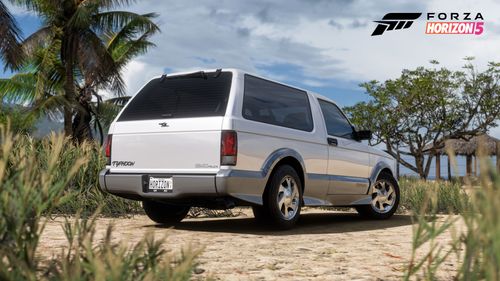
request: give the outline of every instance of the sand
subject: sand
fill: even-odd
[[[309,209],[302,214],[300,222],[292,231],[273,231],[254,222],[251,212],[245,210],[240,216],[232,218],[203,218],[187,219],[174,228],[167,228],[157,225],[144,216],[136,216],[129,219],[123,218],[117,219],[99,218],[97,236],[102,235],[108,224],[113,223],[115,227],[114,237],[118,241],[131,244],[137,242],[148,232],[154,232],[156,238],[167,237],[165,247],[170,251],[176,253],[189,244],[196,248],[205,248],[198,259],[199,265],[192,279],[198,280],[209,276],[217,280],[400,280],[404,273],[404,269],[410,258],[412,235],[412,221],[410,215],[396,215],[389,220],[381,221],[363,220],[354,213]],[[43,258],[60,252],[62,247],[66,246],[61,226],[64,219],[57,218],[48,222],[40,242],[39,255]],[[451,280],[456,271],[456,264],[447,262],[439,273],[440,280]],[[444,245],[448,242],[449,235],[445,234],[437,240]]]

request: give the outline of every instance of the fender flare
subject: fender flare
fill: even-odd
[[[367,194],[368,194],[372,187],[372,186],[376,181],[382,170],[386,169],[390,170],[391,173],[395,180],[397,180],[395,176],[391,166],[385,162],[378,162],[374,167],[369,178],[370,182],[369,189],[368,187]]]
[[[292,157],[296,159],[300,164],[304,175],[304,183],[307,178],[307,174],[304,161],[301,155],[296,151],[292,149],[288,148],[282,148],[272,152],[267,158],[262,165],[261,170],[263,176],[267,182],[271,173],[275,167],[278,162],[287,157]]]

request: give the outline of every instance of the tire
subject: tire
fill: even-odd
[[[254,217],[257,222],[266,224],[269,223],[269,215],[266,210],[263,206],[252,206],[252,211],[254,215]]]
[[[371,190],[372,200],[370,205],[365,205],[356,207],[356,209],[361,216],[366,218],[382,220],[387,219],[393,216],[398,207],[400,199],[400,192],[398,184],[391,174],[386,172],[381,172],[377,180],[373,185]]]
[[[159,202],[157,201],[143,201],[143,208],[147,216],[153,221],[157,223],[162,224],[172,225],[180,222],[188,214],[190,207],[173,205]]]
[[[262,209],[257,208],[256,218],[259,219],[264,218],[269,221],[272,227],[283,230],[292,228],[296,223],[300,216],[302,197],[302,185],[299,177],[295,169],[288,165],[278,166],[274,172],[267,185]]]

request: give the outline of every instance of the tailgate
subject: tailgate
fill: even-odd
[[[215,173],[219,170],[220,161],[221,129],[223,117],[205,117],[199,118],[118,122],[114,126],[111,160],[111,172],[154,173]],[[168,126],[161,126],[165,122]]]

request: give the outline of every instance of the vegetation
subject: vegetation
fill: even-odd
[[[79,280],[188,280],[195,265],[194,260],[198,252],[187,249],[179,258],[166,254],[161,241],[155,241],[153,235],[149,235],[131,248],[112,242],[112,226],[108,228],[103,240],[97,243],[95,238],[96,214],[87,219],[80,219],[79,213],[73,220],[67,220],[64,226],[68,247],[59,255],[52,258],[47,262],[41,263],[37,256],[39,242],[46,220],[41,220],[41,215],[48,215],[73,199],[75,195],[67,186],[80,182],[80,170],[89,170],[85,167],[94,160],[84,154],[67,154],[65,145],[66,139],[62,136],[53,135],[43,142],[38,144],[11,133],[0,126],[0,257],[0,280],[73,280],[77,275]],[[44,153],[36,152],[45,149]],[[19,146],[19,141],[25,145]]]
[[[401,195],[401,199],[399,212],[404,212],[411,211],[418,214],[423,212],[433,214],[437,213],[448,214],[459,214],[465,211],[469,202],[469,197],[466,192],[467,189],[464,189],[461,182],[457,181],[425,181],[412,178],[408,178],[404,177],[399,180]],[[433,199],[430,206],[428,202],[427,203],[429,194],[433,194]]]
[[[124,199],[101,192],[98,187],[98,173],[105,165],[106,161],[102,151],[98,144],[94,142],[86,142],[76,145],[67,138],[54,134],[41,140],[34,139],[28,135],[16,135],[15,140],[12,144],[8,167],[17,165],[14,161],[21,161],[26,156],[30,156],[30,168],[34,174],[41,174],[51,169],[55,170],[51,174],[55,182],[64,182],[60,196],[65,195],[65,199],[52,207],[51,213],[70,214],[75,214],[80,211],[83,216],[88,216],[95,212],[101,206],[101,214],[108,216],[127,216],[143,212],[138,202]],[[61,147],[57,159],[53,159],[53,155],[56,144],[55,140],[62,139]],[[73,164],[79,159],[86,159],[86,161],[80,164],[78,168],[73,171]],[[68,174],[73,175],[66,180]],[[11,183],[21,185],[24,183]]]
[[[11,78],[0,80],[0,97],[14,103],[30,104],[35,112],[47,114],[63,113],[65,134],[81,142],[92,137],[90,127],[91,117],[100,111],[92,107],[91,100],[94,95],[100,103],[102,99],[97,91],[107,89],[115,95],[123,96],[125,92],[121,71],[132,58],[145,52],[153,45],[148,39],[160,30],[152,20],[157,16],[153,13],[141,15],[126,11],[112,11],[113,8],[127,4],[133,1],[91,1],[15,0],[11,1],[37,14],[42,18],[43,26],[21,43],[26,57],[23,63],[22,71]]]
[[[470,204],[466,204],[464,210],[458,218],[456,216],[442,217],[436,216],[436,196],[435,190],[427,193],[418,213],[415,217],[416,225],[413,230],[413,251],[411,259],[406,270],[405,280],[415,279],[436,280],[437,271],[444,268],[446,263],[450,261],[457,265],[458,269],[456,276],[449,276],[454,280],[500,280],[500,221],[498,215],[500,211],[500,175],[494,171],[493,167],[483,159],[482,164],[481,188],[474,189],[470,196]],[[451,243],[445,244],[437,239],[444,235],[450,235]],[[457,229],[453,226],[457,224],[464,225],[463,229]]]
[[[436,149],[442,148],[447,139],[468,139],[493,127],[500,117],[500,63],[490,63],[485,71],[480,72],[472,64],[471,59],[468,59],[463,71],[452,71],[445,68],[428,68],[420,67],[414,70],[403,70],[400,77],[383,82],[373,81],[361,85],[371,97],[371,101],[359,103],[345,109],[355,125],[361,128],[371,129],[374,133],[374,138],[370,141],[371,145],[383,144],[387,152],[397,159],[404,166],[420,175],[421,178],[427,178]],[[400,156],[405,154],[413,156],[415,160],[415,164],[406,161]]]
[[[12,16],[2,1],[0,1],[0,59],[6,63],[6,66],[12,69],[16,69],[21,63],[23,59],[23,54],[22,49],[20,45],[21,33],[18,27],[16,20]]]

